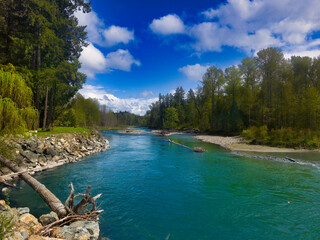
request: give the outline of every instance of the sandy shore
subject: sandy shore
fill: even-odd
[[[258,152],[305,152],[310,150],[298,149],[299,150],[288,148],[281,148],[273,147],[258,145],[250,145],[245,143],[245,140],[240,137],[227,137],[217,136],[201,135],[197,135],[199,136],[195,136],[195,138],[202,141],[211,143],[215,144],[232,151],[237,151]]]

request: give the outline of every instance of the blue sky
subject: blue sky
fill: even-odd
[[[136,0],[94,0],[92,4],[92,12],[88,14],[76,13],[80,24],[87,26],[89,46],[84,49],[80,58],[82,65],[81,71],[87,74],[87,82],[81,92],[84,96],[98,99],[101,104],[105,104],[114,111],[126,110],[143,116],[150,104],[155,101],[160,93],[164,94],[172,91],[179,86],[183,86],[186,91],[191,88],[195,89],[208,66],[213,65],[223,68],[240,63],[241,59],[248,56],[252,57],[258,51],[267,47],[277,47],[282,49],[286,57],[293,55],[308,56],[315,57],[320,55],[320,0],[230,0],[226,1],[190,0],[166,0],[158,1]]]

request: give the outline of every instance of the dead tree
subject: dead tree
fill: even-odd
[[[60,218],[66,216],[68,213],[65,207],[57,197],[49,190],[42,184],[30,175],[27,173],[22,173],[18,176],[21,178],[36,191],[45,202],[52,210],[53,211],[57,213],[57,214]],[[0,162],[14,172],[22,172],[24,171],[11,161],[7,159],[0,155]]]
[[[97,211],[95,201],[103,194],[99,194],[93,198],[89,192],[92,186],[88,186],[87,190],[85,194],[79,194],[75,197],[74,192],[73,184],[70,182],[71,191],[69,196],[64,204],[48,189],[42,184],[30,175],[25,171],[24,171],[11,161],[7,159],[0,155],[0,163],[1,163],[16,173],[19,173],[19,177],[21,178],[36,191],[45,202],[49,206],[52,211],[56,212],[59,218],[63,218],[69,215],[71,220],[73,215],[78,219],[81,213],[88,205],[92,204],[92,208],[90,212],[84,213],[91,218],[96,215],[96,220],[98,220],[98,215],[103,211]],[[84,198],[74,207],[74,198],[78,196],[82,196]]]

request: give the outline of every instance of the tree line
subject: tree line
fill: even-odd
[[[55,122],[56,126],[78,127],[76,126],[87,127],[112,128],[116,128],[130,126],[139,126],[143,125],[144,118],[128,112],[120,112],[114,113],[112,110],[108,109],[106,105],[100,105],[98,100],[90,98],[85,98],[78,92],[73,99],[64,107],[65,110],[61,113]]]
[[[90,4],[84,0],[21,0],[17,1],[9,0],[1,0],[0,5],[0,49],[1,89],[0,106],[10,112],[9,105],[15,109],[14,118],[1,116],[0,121],[5,124],[0,126],[0,132],[15,131],[19,128],[17,112],[21,112],[22,121],[27,122],[21,128],[28,129],[41,127],[45,130],[53,126],[56,118],[62,109],[82,86],[85,81],[86,76],[78,71],[81,67],[78,60],[83,47],[87,45],[85,41],[86,37],[85,26],[79,26],[77,19],[74,15],[75,11],[91,12]],[[25,99],[22,105],[13,97],[3,93],[8,91],[15,95],[22,94]],[[17,84],[27,91],[16,89]],[[22,113],[24,109],[28,114]],[[35,120],[37,126],[33,125]],[[28,124],[31,120],[32,124]]]
[[[255,57],[243,59],[239,65],[229,67],[223,70],[214,66],[209,67],[204,75],[200,84],[196,89],[191,89],[186,93],[182,87],[178,87],[174,94],[159,95],[159,100],[151,106],[146,116],[148,126],[154,128],[188,128],[197,129],[203,132],[226,134],[238,134],[242,132],[247,138],[253,141],[274,145],[307,146],[318,144],[320,135],[320,57],[314,58],[294,56],[286,60],[281,50],[274,48],[260,50]]]
[[[86,75],[80,72],[81,65],[79,59],[83,47],[87,46],[85,26],[80,26],[77,19],[74,15],[75,11],[91,12],[90,3],[84,0],[21,0],[17,1],[9,0],[0,0],[0,135],[14,133],[22,133],[27,130],[42,128],[43,131],[51,129],[56,125],[60,126],[103,127],[109,128],[121,125],[141,125],[142,118],[126,112],[114,113],[105,106],[99,106],[97,99],[86,99],[77,92],[81,89],[86,79]]]

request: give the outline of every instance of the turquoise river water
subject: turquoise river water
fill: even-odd
[[[116,131],[102,131],[106,138],[110,141],[111,149],[106,152],[92,156],[80,162],[63,166],[37,174],[35,177],[48,187],[61,199],[65,200],[69,194],[68,183],[73,182],[76,192],[85,192],[87,185],[92,185],[92,194],[104,193],[99,202],[100,208],[105,210],[100,223],[102,236],[115,240],[145,240],[149,239],[178,240],[196,239],[203,240],[224,239],[320,239],[320,169],[316,161],[320,154],[314,154],[306,157],[308,161],[299,163],[280,162],[241,157],[212,144],[203,143],[186,134],[170,136],[169,138],[191,147],[201,146],[207,149],[208,153],[196,153],[165,141],[168,137],[162,138],[149,133],[138,135],[121,134]],[[49,211],[43,201],[24,182],[18,182],[24,189],[11,192],[10,199],[12,205],[30,207],[32,213],[38,216]]]

